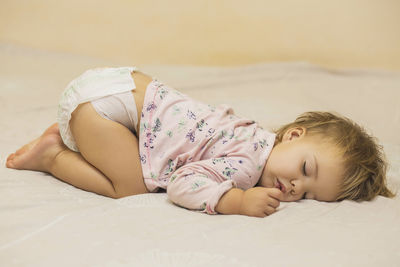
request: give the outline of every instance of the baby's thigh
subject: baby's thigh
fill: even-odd
[[[79,105],[72,114],[70,122],[71,133],[81,154],[87,161],[98,169],[111,180],[117,192],[126,195],[140,194],[147,192],[143,179],[141,165],[139,156],[138,139],[130,130],[121,124],[104,118],[99,115],[93,107],[91,103],[87,102]]]

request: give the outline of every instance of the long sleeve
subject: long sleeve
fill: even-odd
[[[176,170],[172,175],[167,188],[168,195],[171,201],[180,206],[193,210],[197,210],[211,214],[216,214],[215,208],[223,194],[232,188],[237,187],[245,190],[255,185],[258,178],[254,176],[258,171],[254,169],[256,167],[251,159],[239,157],[219,157],[195,162],[187,164]]]

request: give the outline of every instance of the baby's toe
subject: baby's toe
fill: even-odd
[[[12,160],[8,160],[8,158],[6,162],[6,167],[9,168],[15,168],[14,164]]]
[[[10,154],[7,158],[7,163],[10,159],[11,160],[15,157],[15,153]]]

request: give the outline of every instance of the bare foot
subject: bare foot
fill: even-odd
[[[23,146],[14,153],[10,154],[7,159],[6,163],[6,167],[16,169],[22,169],[40,171],[46,172],[50,172],[50,167],[52,162],[58,153],[68,148],[63,144],[59,131],[58,125],[59,124],[55,123],[48,128],[40,137],[27,144]]]

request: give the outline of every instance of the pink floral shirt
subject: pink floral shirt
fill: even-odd
[[[150,192],[156,192],[161,188],[166,190],[170,200],[180,206],[190,209],[215,214],[215,207],[222,195],[233,187],[237,187],[245,190],[256,185],[261,175],[264,166],[275,141],[275,135],[263,129],[253,121],[236,116],[231,108],[224,105],[215,107],[196,101],[185,95],[157,81],[152,81],[147,88],[142,111],[139,136],[140,154],[145,184]]]

